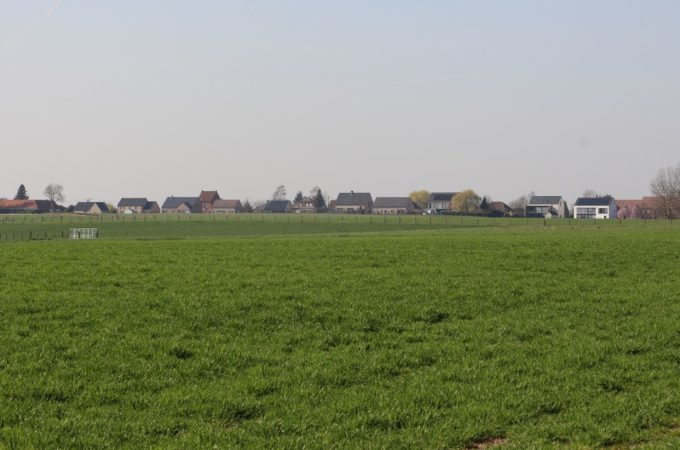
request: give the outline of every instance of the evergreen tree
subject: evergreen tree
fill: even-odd
[[[14,198],[16,200],[28,200],[29,198],[25,187],[22,183],[18,189],[17,193]]]
[[[302,201],[304,197],[302,191],[298,191],[294,200],[294,203],[298,203]]]
[[[480,209],[484,211],[486,211],[487,210],[489,206],[488,203],[487,198],[488,197],[484,196],[480,204]]]
[[[326,204],[325,199],[322,193],[321,189],[318,189],[314,198],[314,204],[315,208],[320,209],[324,209],[326,208]]]
[[[249,213],[253,212],[253,208],[249,201],[247,199],[242,206],[243,213],[244,212]]]

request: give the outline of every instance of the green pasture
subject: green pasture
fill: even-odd
[[[95,241],[42,240],[0,240],[0,448],[385,448],[680,448],[680,223],[630,221],[624,222],[532,221],[447,217],[386,218],[316,216],[242,216],[189,218],[98,222],[103,238]],[[55,234],[78,223],[69,216],[63,221],[0,221],[0,234],[42,231]]]
[[[190,239],[202,237],[252,236],[271,235],[353,233],[411,231],[419,230],[470,229],[494,228],[498,229],[534,231],[538,229],[578,229],[585,230],[595,228],[659,228],[680,227],[680,221],[654,220],[602,220],[499,218],[460,216],[429,216],[415,215],[393,216],[323,214],[240,214],[234,215],[200,214],[117,215],[109,214],[98,216],[67,214],[41,215],[0,215],[0,242],[23,240],[48,240],[68,238],[69,228],[97,228],[101,239]]]

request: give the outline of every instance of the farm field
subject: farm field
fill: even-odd
[[[414,223],[387,218],[341,220],[320,216],[316,222],[284,222],[270,217],[240,222],[185,221],[101,222],[102,240],[0,241],[0,448],[109,448],[132,447],[207,448],[677,448],[680,444],[680,223],[606,223],[515,221],[417,217]],[[77,222],[0,222],[0,233],[59,233]]]

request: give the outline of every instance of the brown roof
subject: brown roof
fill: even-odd
[[[218,199],[213,202],[213,208],[218,208],[233,209],[240,208],[241,204],[240,200],[236,200]]]
[[[506,203],[499,201],[494,201],[489,203],[488,208],[491,210],[506,212],[510,211],[511,209]]]
[[[217,192],[218,191],[201,191],[199,198],[201,202],[213,203],[215,200],[219,200],[220,198]]]

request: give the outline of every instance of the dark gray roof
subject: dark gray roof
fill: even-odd
[[[562,199],[562,196],[533,196],[530,200],[529,205],[554,205],[559,204]]]
[[[122,198],[118,203],[117,207],[143,207],[147,204],[148,200],[147,198]]]
[[[453,196],[457,194],[458,193],[452,192],[432,192],[428,200],[430,202],[449,202],[451,201]]]
[[[373,209],[382,208],[401,208],[414,209],[418,208],[412,201],[409,197],[376,197],[373,204]]]
[[[609,206],[613,199],[610,197],[597,197],[595,198],[578,198],[574,206]]]
[[[157,202],[153,201],[147,201],[147,202],[144,206],[144,211],[149,210],[155,206],[158,206]]]
[[[336,202],[336,206],[355,206],[357,205],[367,207],[371,205],[373,201],[370,193],[362,193],[351,192],[347,193],[340,193],[337,198]]]
[[[102,212],[109,212],[108,207],[105,202],[78,202],[74,207],[74,211],[79,212],[88,212],[92,207],[92,206],[96,204]]]
[[[288,200],[270,200],[266,205],[263,211],[273,213],[279,213],[288,212],[292,206],[292,203]]]
[[[175,209],[181,205],[182,203],[186,203],[191,209],[196,208],[200,206],[200,199],[197,197],[176,197],[172,196],[167,198],[163,204],[162,209]]]

